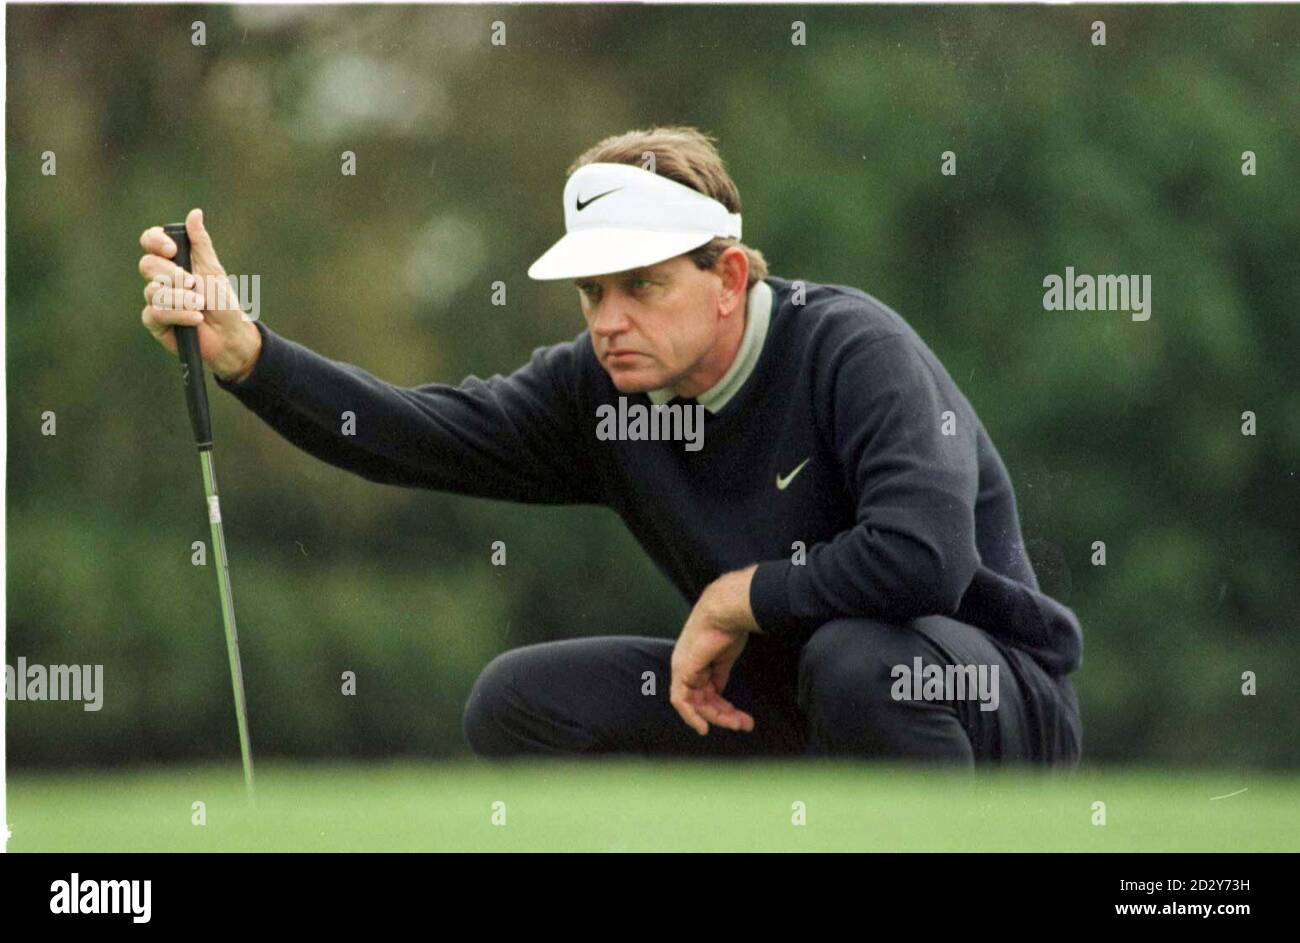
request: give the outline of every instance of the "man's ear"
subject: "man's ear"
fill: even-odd
[[[729,246],[720,255],[715,265],[722,282],[722,291],[719,298],[720,311],[725,315],[736,310],[743,310],[748,291],[749,264],[747,254],[737,246]]]

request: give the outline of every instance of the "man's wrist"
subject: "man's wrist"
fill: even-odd
[[[262,349],[262,336],[254,321],[243,322],[249,326],[248,339],[248,351],[240,355],[235,361],[233,368],[219,369],[214,365],[214,373],[228,384],[237,385],[247,379],[253,372]]]
[[[711,584],[706,591],[709,595],[709,616],[714,623],[723,629],[740,634],[760,631],[749,604],[750,583],[756,567],[752,565],[743,569],[726,573]]]

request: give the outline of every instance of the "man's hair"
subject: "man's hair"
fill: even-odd
[[[663,126],[644,130],[634,130],[603,139],[580,155],[568,169],[568,176],[589,163],[620,163],[638,166],[686,186],[722,203],[730,213],[741,213],[740,193],[729,174],[712,138],[690,126]],[[736,245],[744,251],[749,261],[749,288],[769,273],[767,263],[760,251],[731,238],[718,237],[687,254],[700,270],[711,269],[726,248]]]

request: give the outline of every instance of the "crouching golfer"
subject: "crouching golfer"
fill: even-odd
[[[539,349],[511,375],[402,388],[301,346],[192,288],[169,287],[154,279],[183,277],[169,260],[175,250],[159,226],[144,232],[145,327],[174,352],[173,324],[198,324],[202,353],[218,383],[295,445],[319,458],[376,482],[522,502],[606,505],[619,515],[649,555],[694,606],[677,640],[609,636],[532,645],[498,655],[479,676],[464,711],[464,732],[476,753],[496,757],[536,754],[814,755],[918,760],[1076,763],[1082,741],[1077,699],[1067,676],[1080,663],[1082,638],[1074,613],[1041,592],[1024,548],[1009,474],[974,410],[928,347],[898,314],[861,290],[769,277],[762,254],[741,243],[740,197],[710,139],[690,128],[658,128],[605,139],[578,158],[562,192],[566,234],[529,268],[532,279],[572,279],[588,329],[572,341]],[[199,210],[187,219],[197,275],[224,274]],[[355,435],[341,436],[340,415],[356,413]]]

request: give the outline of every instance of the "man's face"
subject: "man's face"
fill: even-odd
[[[692,374],[699,371],[718,340],[721,321],[719,314],[723,279],[712,271],[702,271],[685,255],[664,262],[620,273],[576,279],[582,310],[590,332],[595,354],[621,393],[643,392],[664,387],[685,387],[684,396],[702,392],[708,385],[691,383]]]

